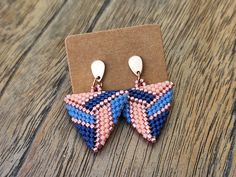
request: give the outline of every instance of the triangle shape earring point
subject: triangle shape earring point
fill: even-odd
[[[65,98],[66,108],[68,113],[71,117],[71,119],[74,123],[76,128],[86,143],[87,146],[94,151],[98,151],[102,147],[103,147],[105,143],[113,129],[114,125],[117,124],[120,115],[125,104],[127,103],[128,97],[127,91],[121,91],[106,91],[86,93],[67,95]]]
[[[139,133],[146,139],[151,142],[155,142],[157,137],[158,136],[166,121],[169,114],[170,106],[173,96],[173,83],[168,81],[159,83],[141,86],[140,87],[132,88],[128,90],[129,94],[128,103],[126,104],[122,113],[125,118],[126,118],[127,122],[131,124],[137,131]]]

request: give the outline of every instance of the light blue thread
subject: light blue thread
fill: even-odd
[[[161,108],[165,107],[164,106],[172,101],[173,91],[174,90],[169,90],[167,93],[160,97],[160,99],[154,103],[154,105],[147,110],[148,116],[152,116],[154,114],[158,111],[162,109]]]
[[[95,119],[95,117],[94,116],[81,111],[70,105],[66,105],[66,109],[67,109],[70,116],[78,119],[79,120],[80,120],[93,124],[96,122]]]

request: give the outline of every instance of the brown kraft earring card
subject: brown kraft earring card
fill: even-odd
[[[140,56],[143,61],[143,69],[141,77],[149,84],[160,82],[167,80],[167,75],[160,27],[159,25],[145,25],[141,26],[138,26],[104,31],[89,33],[68,36],[65,41],[70,74],[73,93],[89,92],[94,79],[91,70],[91,63],[96,59],[102,60],[105,64],[105,73],[102,80],[103,86],[103,90],[109,90],[126,89],[134,86],[134,82],[137,78],[130,69],[128,65],[128,60],[131,56],[136,55]]]

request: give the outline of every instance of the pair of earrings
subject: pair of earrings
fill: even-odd
[[[103,147],[114,127],[118,122],[119,117],[123,116],[129,124],[131,124],[144,138],[150,142],[155,142],[160,133],[160,132],[164,125],[168,116],[173,95],[173,83],[168,81],[154,84],[146,85],[145,81],[141,79],[142,67],[142,59],[138,56],[132,56],[128,62],[129,66],[134,74],[137,76],[134,87],[127,90],[120,90],[102,91],[102,82],[101,82],[105,69],[105,64],[100,60],[94,61],[91,66],[92,72],[95,78],[90,92],[86,93],[75,94],[67,95],[64,100],[66,104],[66,108],[76,128],[86,143],[89,148],[96,152],[102,147]]]

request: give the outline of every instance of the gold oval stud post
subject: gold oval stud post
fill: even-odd
[[[131,70],[138,78],[139,81],[140,79],[143,67],[143,63],[141,57],[139,56],[133,56],[129,58],[128,63]]]

